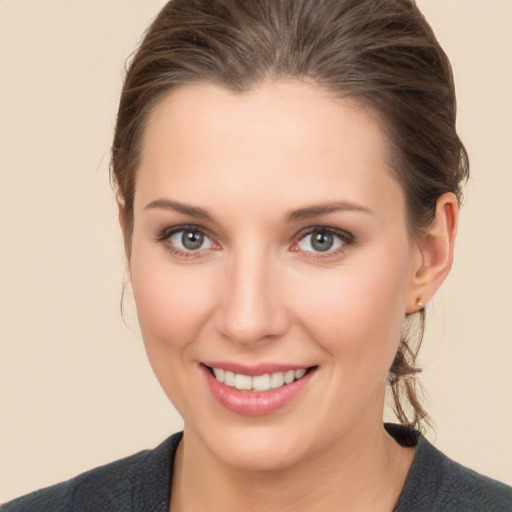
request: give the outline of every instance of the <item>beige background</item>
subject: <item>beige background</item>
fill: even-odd
[[[163,2],[151,0],[0,0],[0,494],[0,501],[64,479],[89,468],[154,445],[180,427],[181,421],[159,388],[146,361],[132,310],[124,327],[118,310],[124,269],[122,245],[107,176],[109,146],[124,61],[137,42],[142,31]],[[460,130],[471,156],[473,177],[467,191],[453,273],[429,310],[431,327],[425,343],[424,360],[427,366],[423,379],[429,393],[428,406],[437,426],[436,444],[458,461],[512,484],[512,198],[512,0],[419,0],[452,60],[458,87]]]

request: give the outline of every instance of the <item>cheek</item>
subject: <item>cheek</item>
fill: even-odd
[[[372,363],[380,367],[380,373],[385,376],[397,350],[405,314],[409,266],[405,257],[402,262],[387,261],[386,266],[364,265],[358,268],[342,268],[338,271],[329,273],[309,285],[303,283],[302,289],[295,289],[296,310],[303,326],[327,353],[336,356],[335,361],[340,362],[350,360],[354,368],[375,368]]]
[[[196,339],[210,313],[213,289],[211,277],[202,272],[196,267],[192,270],[192,266],[178,266],[170,264],[162,258],[145,258],[140,254],[134,253],[132,257],[132,287],[142,334],[149,351],[151,345],[165,345],[168,349],[181,348]]]
[[[132,286],[142,337],[150,364],[161,386],[170,400],[181,414],[186,416],[190,376],[189,372],[193,370],[193,351],[194,341],[198,339],[211,313],[213,297],[213,287],[210,279],[195,268],[193,273],[191,267],[171,265],[160,255],[151,255],[151,249],[145,256],[139,248],[132,255],[131,266]]]

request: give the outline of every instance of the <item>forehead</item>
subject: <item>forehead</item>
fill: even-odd
[[[395,195],[401,192],[386,162],[386,141],[376,114],[351,99],[334,97],[323,89],[299,82],[274,82],[265,84],[250,92],[237,94],[212,84],[190,85],[171,91],[154,109],[149,117],[144,136],[136,193],[136,202],[156,200],[155,195],[185,195],[207,201],[212,192],[230,202],[241,195],[253,197],[262,194],[284,204],[335,200],[345,195],[350,200],[374,200],[386,194],[391,183]]]

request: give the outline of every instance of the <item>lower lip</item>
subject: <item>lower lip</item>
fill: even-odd
[[[306,387],[315,370],[310,370],[306,375],[290,384],[286,384],[278,388],[264,392],[242,391],[224,384],[218,381],[205,366],[200,365],[206,378],[210,391],[220,404],[230,411],[239,414],[250,416],[261,416],[270,414],[280,409],[289,403]]]

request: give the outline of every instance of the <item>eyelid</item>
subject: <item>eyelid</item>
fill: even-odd
[[[300,231],[296,236],[291,250],[294,252],[301,252],[305,258],[326,258],[338,256],[348,251],[350,247],[354,245],[356,240],[353,234],[345,230],[327,226],[318,225],[306,228]],[[318,251],[304,251],[297,248],[298,243],[306,237],[311,235],[316,231],[322,231],[337,237],[343,242],[341,246],[334,250],[322,252]]]
[[[303,229],[296,235],[295,239],[300,240],[306,236],[311,234],[316,231],[324,231],[339,237],[343,240],[348,243],[353,243],[355,239],[354,235],[347,231],[342,229],[329,226],[319,225],[315,225]]]
[[[163,244],[171,253],[184,258],[197,258],[203,256],[206,251],[212,250],[212,248],[193,250],[184,250],[171,243],[170,239],[174,234],[185,231],[195,231],[200,233],[209,239],[213,245],[214,250],[219,247],[218,243],[208,230],[201,226],[192,224],[187,224],[185,225],[179,225],[167,227],[160,231],[158,235],[155,238],[155,242]]]
[[[155,238],[156,241],[164,241],[174,234],[179,232],[188,230],[192,231],[196,231],[201,233],[211,238],[209,232],[204,228],[200,226],[192,224],[186,224],[182,225],[170,226],[163,228]]]
[[[335,257],[345,253],[355,244],[356,240],[353,234],[343,229],[327,226],[318,225],[308,227],[303,229],[294,237],[294,241],[290,250],[293,252],[299,252],[303,254],[303,257],[312,258],[324,258]],[[213,248],[194,250],[183,250],[177,247],[169,241],[171,236],[177,233],[188,230],[195,231],[202,233],[205,237],[209,238],[214,246],[213,249],[217,250],[221,247],[209,230],[201,226],[193,224],[185,224],[163,228],[155,238],[155,242],[165,245],[168,250],[177,255],[183,257],[194,258],[201,257],[207,251],[211,251]],[[341,246],[334,250],[322,252],[312,251],[304,251],[297,248],[298,242],[316,231],[323,231],[331,234],[337,237],[343,242]]]

